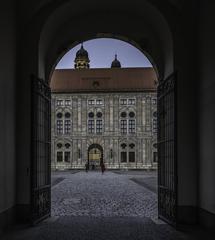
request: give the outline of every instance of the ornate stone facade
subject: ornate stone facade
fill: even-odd
[[[52,93],[52,169],[59,169],[85,168],[85,164],[89,162],[90,168],[99,166],[102,161],[108,169],[127,168],[131,169],[140,168],[157,168],[157,116],[156,91],[144,91],[142,92],[112,92],[102,93],[98,92],[86,93]]]
[[[106,167],[111,169],[122,168],[156,168],[157,164],[157,140],[156,86],[157,78],[153,68],[121,68],[121,64],[116,54],[110,69],[106,68],[102,69],[89,69],[89,61],[88,53],[81,43],[81,48],[77,51],[74,63],[75,70],[63,69],[54,71],[51,82],[52,96],[52,169],[84,168],[86,165],[93,169],[99,167],[103,162]]]

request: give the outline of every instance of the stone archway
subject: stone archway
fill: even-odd
[[[133,6],[126,7],[125,3],[122,6],[122,11],[118,12],[112,11],[110,5],[110,17],[107,18],[102,8],[101,11],[93,12],[89,8],[86,15],[82,12],[74,11],[83,17],[80,19],[71,9],[76,9],[72,4],[59,6],[59,8],[54,9],[48,8],[50,12],[44,8],[44,19],[40,19],[40,25],[36,30],[30,25],[34,30],[29,35],[35,41],[28,41],[32,44],[25,48],[23,55],[29,60],[30,65],[23,78],[25,83],[29,80],[28,77],[29,72],[34,73],[48,82],[51,71],[58,57],[67,50],[69,46],[78,44],[82,40],[91,39],[101,32],[114,34],[111,36],[126,36],[133,41],[139,44],[140,48],[144,50],[149,54],[156,64],[159,72],[159,81],[168,77],[174,70],[173,37],[171,30],[171,23],[164,14],[157,8],[145,0],[136,12],[137,6],[133,10]],[[27,57],[31,48],[35,54],[32,60]],[[41,15],[38,14],[35,18],[33,23],[38,24],[38,19]],[[28,102],[29,94],[23,97],[23,101]],[[193,189],[187,183],[185,184],[186,189]],[[189,204],[189,200],[181,194],[187,204]],[[29,140],[29,135],[23,137]],[[24,120],[29,122],[29,117]],[[25,156],[25,162],[29,161]],[[28,107],[27,114],[30,110]],[[81,24],[84,22],[89,24]],[[128,18],[128,13],[130,13]]]
[[[103,162],[103,149],[101,145],[97,144],[93,143],[95,144],[91,144],[88,148],[88,159],[89,169],[94,169],[99,167]]]

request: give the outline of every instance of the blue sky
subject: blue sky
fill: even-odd
[[[90,62],[90,68],[109,68],[111,65],[111,63],[114,59],[115,54],[117,54],[117,57],[120,62],[122,67],[151,67],[151,64],[147,58],[141,51],[130,44],[126,42],[120,40],[105,38],[98,38],[100,39],[95,39],[87,41],[83,43],[84,48],[88,51]],[[81,44],[80,44],[68,51],[62,58],[57,65],[56,69],[68,69],[74,68],[74,61],[76,52],[80,49]]]

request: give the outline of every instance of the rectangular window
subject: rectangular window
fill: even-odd
[[[127,105],[127,99],[120,99],[120,104],[123,105]]]
[[[102,120],[96,120],[96,133],[102,133]]]
[[[57,120],[57,134],[63,134],[63,120]]]
[[[127,162],[127,152],[121,152],[121,162],[123,163]]]
[[[121,127],[119,128],[121,128],[121,132],[122,134],[126,134],[127,132],[127,120],[121,120],[120,123]]]
[[[94,133],[94,120],[88,120],[88,133]]]
[[[128,99],[128,105],[135,105],[135,99]]]
[[[135,152],[129,152],[129,162],[135,162]]]
[[[95,102],[94,99],[90,99],[89,101],[88,99],[88,105],[94,105]]]
[[[63,100],[57,100],[57,106],[63,106]]]
[[[70,162],[70,152],[65,152],[64,155],[64,161],[66,162]]]
[[[62,162],[63,160],[63,152],[57,152],[57,162]]]
[[[129,122],[129,133],[135,133],[135,120],[130,119]]]
[[[65,120],[64,123],[64,133],[66,134],[70,134],[71,132],[71,120]]]
[[[96,102],[97,105],[102,105],[103,103],[102,99],[97,99]]]
[[[67,99],[65,101],[65,106],[70,106],[71,104],[71,100]]]

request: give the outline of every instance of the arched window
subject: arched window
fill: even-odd
[[[120,144],[121,149],[120,152],[121,163],[135,163],[136,159],[135,158],[135,144],[133,143],[131,143],[127,145],[126,143],[121,143],[123,144]]]
[[[70,146],[70,143],[66,143],[65,146],[66,148],[70,148],[71,144]]]
[[[94,113],[93,112],[89,112],[88,117],[90,118],[94,118]]]
[[[132,143],[128,145],[130,146],[129,147],[132,149],[136,146],[134,145],[136,144]]]
[[[57,118],[61,119],[63,115],[61,112],[58,112],[57,114]]]
[[[121,112],[120,117],[120,126],[121,134],[132,134],[136,133],[136,124],[135,113],[132,111],[127,114],[126,112]]]
[[[100,111],[95,114],[93,113],[95,112],[89,112],[88,115],[88,133],[91,133],[102,134],[103,130],[103,121],[102,117],[103,115],[101,111]]]
[[[126,112],[122,112],[121,115],[122,118],[124,118],[128,115],[127,114]]]
[[[62,143],[57,143],[57,146],[59,149],[62,148],[63,144],[62,146]]]
[[[102,117],[102,113],[101,112],[97,112],[97,118],[101,118]]]
[[[128,155],[129,162],[133,163],[134,161],[135,163],[135,144],[134,143],[130,143],[129,146],[129,157]]]
[[[58,112],[56,115],[57,120],[56,121],[56,131],[58,135],[66,134],[67,135],[71,133],[71,114],[70,112],[66,112],[64,115],[62,112]]]
[[[124,143],[122,143],[121,146],[122,149],[124,149],[128,146]]]
[[[58,142],[56,145],[57,147],[56,158],[56,162],[66,163],[70,163],[71,161],[71,144],[67,142],[64,145],[62,142]]]
[[[129,116],[130,118],[134,118],[135,117],[135,113],[133,112],[129,112]]]
[[[70,112],[66,112],[65,114],[65,118],[70,118],[71,117],[71,113]]]
[[[127,151],[126,147],[127,149],[127,144],[125,143],[123,143],[119,146],[121,147],[121,151],[120,155],[121,163],[126,163],[127,161]]]

